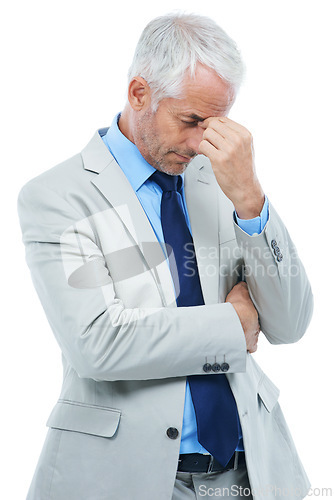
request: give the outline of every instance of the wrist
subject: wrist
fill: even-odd
[[[237,215],[239,219],[243,219],[245,220],[249,219],[253,219],[260,216],[262,210],[264,205],[265,200],[265,196],[262,190],[256,195],[251,197],[246,195],[244,199],[233,204]]]

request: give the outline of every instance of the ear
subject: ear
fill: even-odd
[[[134,111],[140,111],[150,106],[151,100],[151,91],[149,86],[147,82],[141,77],[134,77],[131,81],[129,85],[128,92],[128,101]]]

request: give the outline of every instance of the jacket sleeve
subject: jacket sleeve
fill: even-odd
[[[203,364],[214,359],[219,363],[228,362],[230,372],[245,372],[247,354],[244,334],[236,312],[230,303],[179,308],[175,307],[141,308],[138,296],[138,308],[126,308],[121,297],[117,296],[105,259],[95,234],[80,223],[86,214],[77,212],[80,204],[71,202],[71,196],[57,192],[44,182],[34,179],[22,188],[18,201],[18,210],[26,252],[26,258],[35,287],[51,327],[65,357],[80,377],[102,380],[134,380],[155,379],[199,374],[203,374]],[[72,286],[64,269],[69,266],[73,269],[79,268],[83,261],[88,263],[89,275],[92,285]]]
[[[248,286],[251,298],[258,312],[262,331],[272,344],[292,343],[297,341],[303,336],[310,322],[313,310],[313,297],[310,284],[307,277],[302,263],[299,258],[295,247],[286,228],[270,202],[269,207],[269,219],[263,231],[258,235],[249,236],[235,223],[235,231],[238,244],[241,250],[244,263],[244,276]]]

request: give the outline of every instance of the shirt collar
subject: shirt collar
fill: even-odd
[[[147,162],[143,157],[136,146],[122,134],[118,126],[118,122],[120,115],[119,113],[115,117],[110,127],[104,137],[102,138],[117,162],[122,169],[129,181],[135,191],[137,191],[154,172],[156,169]]]

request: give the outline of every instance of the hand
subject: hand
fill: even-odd
[[[240,282],[234,286],[226,298],[226,302],[231,302],[237,313],[245,334],[247,348],[248,352],[253,353],[257,350],[257,346],[260,329],[258,314],[248,293],[248,285],[244,282]]]
[[[204,129],[203,138],[199,146],[199,153],[208,157],[211,162],[212,167],[218,183],[221,188],[226,195],[232,202],[239,218],[244,219],[250,219],[260,215],[264,202],[264,193],[258,180],[255,171],[253,145],[252,137],[249,131],[244,127],[226,117],[211,117],[197,124]]]

